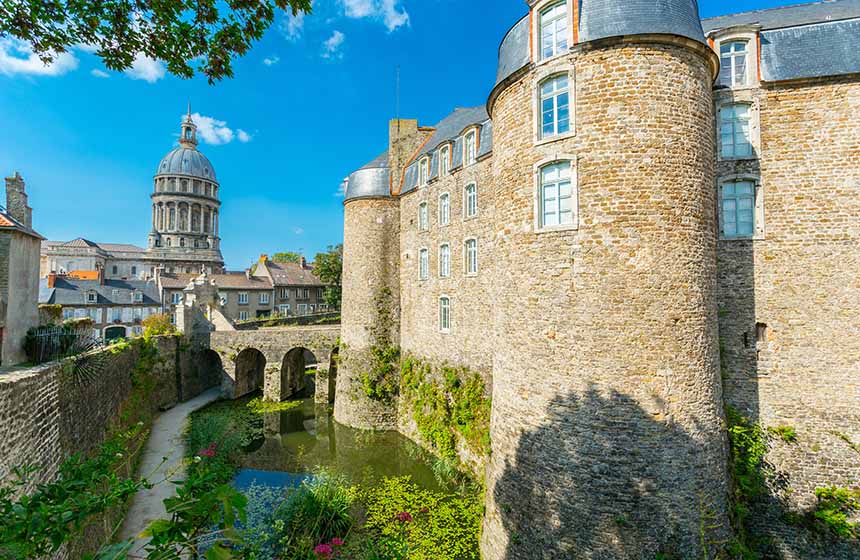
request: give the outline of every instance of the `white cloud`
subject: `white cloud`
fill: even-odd
[[[410,23],[410,17],[407,11],[400,4],[400,0],[340,0],[343,6],[345,15],[351,18],[372,18],[381,20],[389,31],[391,32]]]
[[[208,116],[201,115],[200,113],[192,113],[192,119],[197,126],[197,132],[198,136],[204,143],[212,145],[221,145],[228,144],[237,139],[239,142],[246,143],[252,141],[252,135],[241,129],[234,130],[227,126],[227,122]],[[184,120],[186,116],[183,113],[179,119]]]
[[[51,64],[45,65],[33,51],[28,43],[15,39],[0,39],[0,73],[10,76],[18,74],[48,76],[58,76],[74,70],[78,67],[78,59],[72,54],[68,52],[57,55]]]
[[[301,235],[303,234],[305,230],[303,228],[299,227],[294,229],[294,233],[297,235]]]
[[[98,78],[109,78],[110,76],[109,74],[99,69],[95,69],[91,70],[91,75]]]
[[[300,11],[297,15],[293,15],[291,12],[287,12],[284,18],[279,21],[279,31],[289,40],[294,42],[300,39],[304,31],[305,17],[305,13]]]
[[[342,58],[342,53],[340,50],[345,40],[345,36],[342,32],[335,30],[330,38],[325,41],[323,45],[323,50],[322,57],[327,59],[338,58]]]
[[[137,80],[143,80],[149,83],[154,83],[165,77],[166,71],[164,65],[159,61],[149,58],[142,54],[138,53],[135,57],[132,67],[124,72],[131,78]]]
[[[279,63],[280,59],[278,56],[271,56],[273,57],[264,58],[263,60],[263,64],[267,66],[271,66],[275,65]]]

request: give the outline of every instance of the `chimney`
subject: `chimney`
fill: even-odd
[[[251,276],[251,272],[250,269],[246,269],[245,272],[246,279],[250,280]]]
[[[13,218],[28,228],[32,228],[32,210],[28,205],[28,198],[25,191],[25,184],[20,174],[16,171],[14,176],[5,179],[7,200],[6,205],[7,210]]]
[[[266,263],[268,260],[268,255],[266,254],[262,254],[260,257],[260,262],[262,263]]]
[[[104,286],[105,284],[105,280],[104,267],[100,266],[97,265],[97,268],[99,285]]]
[[[307,268],[307,262],[305,257],[303,255],[300,259],[301,268],[303,269]]]
[[[409,119],[392,119],[389,123],[389,162],[391,181],[391,189],[393,193],[399,193],[402,178],[406,168],[423,144],[434,132],[434,128],[419,127],[417,120]]]
[[[56,281],[57,277],[57,274],[52,272],[48,274],[47,279],[47,287],[52,290],[55,286]]]

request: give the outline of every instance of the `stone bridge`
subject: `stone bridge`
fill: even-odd
[[[333,401],[336,372],[336,358],[340,334],[340,325],[325,326],[280,327],[246,331],[217,331],[210,334],[210,360],[220,359],[224,374],[222,387],[225,394],[233,398],[239,398],[262,388],[265,400],[280,402],[291,397],[306,387],[306,370],[316,369],[316,401],[325,403]]]

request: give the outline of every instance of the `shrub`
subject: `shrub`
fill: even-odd
[[[145,319],[141,323],[144,328],[144,335],[148,337],[155,336],[174,334],[177,332],[175,327],[171,322],[171,318],[169,314],[158,314],[154,315],[151,315]]]
[[[797,434],[795,429],[791,426],[783,425],[778,426],[767,429],[769,433],[781,439],[787,443],[795,443],[797,440]]]
[[[836,486],[831,486],[816,489],[815,493],[819,503],[812,515],[818,525],[840,538],[849,539],[860,537],[860,524],[849,521],[849,517],[860,510],[860,491]]]

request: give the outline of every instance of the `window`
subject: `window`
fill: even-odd
[[[249,319],[249,315],[248,311],[240,311],[239,314],[239,320],[241,321],[245,321]]]
[[[134,297],[134,302],[138,303],[142,303],[144,298],[144,294],[141,292],[135,292]]]
[[[181,303],[182,299],[182,294],[178,293],[172,293],[171,296],[171,304],[174,305],[178,305]]]
[[[540,83],[541,138],[546,138],[570,132],[569,76],[565,74],[550,78]]]
[[[540,193],[539,197],[540,209],[540,227],[554,227],[570,225],[574,224],[574,201],[571,180],[571,163],[567,161],[548,165],[540,169]]]
[[[180,238],[180,247],[185,247],[186,242],[185,238]]]
[[[567,2],[561,2],[543,10],[540,14],[540,34],[541,60],[548,59],[565,51],[568,47],[568,21]]]
[[[465,243],[465,251],[466,275],[475,275],[478,271],[478,256],[477,239],[468,239]]]
[[[269,303],[269,294],[267,293],[260,293],[259,296],[259,303],[262,305],[268,305]]]
[[[290,312],[290,306],[289,304],[279,305],[279,313],[284,316],[288,316]]]
[[[133,336],[141,336],[143,333],[143,327],[139,326],[133,326],[132,329]]]
[[[136,266],[132,266],[131,269],[131,274],[132,276],[136,276],[137,274],[137,268]]]
[[[450,298],[444,296],[439,299],[439,321],[440,331],[444,333],[450,332]]]
[[[97,303],[98,297],[97,292],[96,292],[90,291],[92,292],[88,292],[87,299],[88,303]]]
[[[722,107],[720,111],[721,143],[721,152],[723,158],[740,158],[752,156],[752,145],[750,139],[750,106],[746,104],[733,104]]]
[[[429,180],[429,173],[430,161],[428,157],[425,157],[420,160],[419,165],[419,184],[423,186],[427,184]]]
[[[739,87],[748,85],[748,41],[732,41],[720,44],[720,54],[721,66],[719,80],[720,85],[731,87]]]
[[[422,202],[419,206],[419,231],[429,231],[429,210],[427,202]]]
[[[439,273],[440,277],[445,278],[450,277],[450,270],[451,258],[450,247],[447,243],[440,246],[439,255]]]
[[[444,176],[449,174],[450,170],[451,158],[451,149],[449,145],[447,145],[440,148],[439,155],[439,160],[440,176]]]
[[[289,298],[289,289],[285,288],[281,288],[283,289],[280,289],[280,299],[284,300],[288,300]]]
[[[118,267],[116,266],[112,266],[112,273],[113,275],[117,275],[118,273]]]
[[[447,193],[442,193],[439,198],[439,226],[447,226],[450,222],[450,195]]]
[[[296,297],[297,299],[306,300],[310,299],[310,290],[307,288],[303,288],[301,289],[297,289],[296,292]]]
[[[306,304],[298,304],[297,307],[297,311],[298,315],[307,315],[308,311],[308,305]]]
[[[74,309],[72,308],[63,308],[62,312],[63,314],[63,319],[66,320],[73,319],[74,317]]]
[[[464,166],[470,166],[476,162],[477,152],[477,138],[475,130],[471,130],[466,134],[464,142]]]
[[[477,189],[476,184],[472,183],[465,187],[464,196],[464,210],[466,218],[471,218],[477,216]]]
[[[419,276],[420,280],[427,280],[429,277],[429,250],[425,248],[419,251]]]
[[[721,185],[721,230],[724,238],[752,238],[755,232],[756,194],[755,183],[751,180],[728,181]]]
[[[238,304],[241,305],[247,305],[249,302],[249,297],[248,293],[239,293],[238,296]]]
[[[317,289],[317,297],[318,299],[322,299],[325,297],[325,293],[326,289],[321,287]]]

